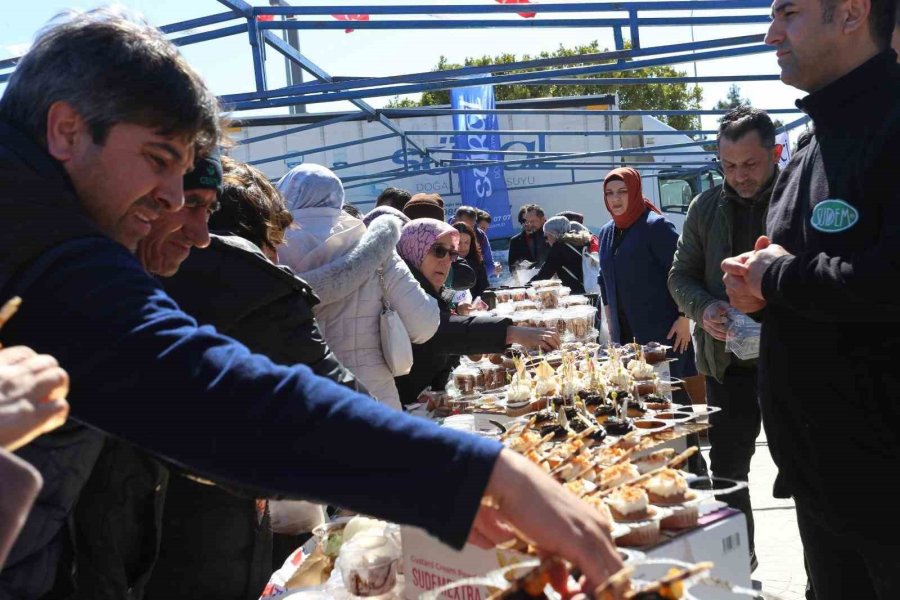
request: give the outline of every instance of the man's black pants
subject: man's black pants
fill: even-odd
[[[873,541],[858,533],[837,530],[833,525],[833,520],[827,518],[815,509],[815,503],[797,498],[796,503],[798,525],[804,548],[807,570],[816,600],[895,600],[900,598],[900,540],[888,546]]]
[[[757,394],[757,368],[743,368],[731,366],[727,370],[722,384],[712,377],[706,376],[708,405],[723,408],[709,417],[711,427],[708,433],[710,444],[710,467],[714,476],[743,481],[748,481],[751,461],[754,452],[756,440],[761,430],[761,417]],[[754,551],[754,526],[749,489],[744,489],[718,498],[744,513],[747,519],[750,550]]]

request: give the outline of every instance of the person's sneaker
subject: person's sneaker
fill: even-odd
[[[750,557],[750,561],[751,573],[755,571],[758,567],[758,560],[756,556],[755,551],[751,551]]]

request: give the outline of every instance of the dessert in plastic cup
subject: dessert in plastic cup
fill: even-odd
[[[365,597],[382,595],[389,592],[395,587],[398,567],[401,556],[400,549],[393,540],[383,535],[362,533],[343,545],[337,562],[345,587],[351,595]]]
[[[697,526],[699,511],[697,503],[698,495],[690,489],[682,473],[673,469],[666,469],[649,478],[642,484],[647,492],[650,502],[656,505],[672,509],[672,514],[664,518],[661,523],[662,527],[668,529],[682,529]]]
[[[616,522],[627,524],[631,532],[617,540],[618,544],[624,546],[644,546],[652,544],[658,541],[660,533],[660,522],[659,517],[664,515],[661,509],[650,505],[648,496],[645,490],[639,487],[631,486],[625,486],[613,492],[605,499]]]

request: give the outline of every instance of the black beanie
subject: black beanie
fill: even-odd
[[[186,192],[188,190],[205,189],[213,189],[217,191],[217,195],[221,194],[223,190],[223,171],[220,157],[216,152],[206,157],[196,159],[193,170],[183,176],[183,188]]]

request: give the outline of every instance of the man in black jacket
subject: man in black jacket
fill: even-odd
[[[762,331],[759,381],[762,412],[770,449],[779,470],[774,495],[795,498],[798,523],[816,598],[900,598],[900,543],[893,478],[900,455],[897,391],[900,381],[895,361],[900,347],[900,301],[892,284],[900,275],[900,192],[895,182],[897,149],[900,142],[900,67],[889,44],[894,23],[895,2],[887,0],[775,0],[767,43],[776,47],[782,81],[810,93],[797,104],[812,118],[815,132],[801,139],[800,147],[776,183],[767,222],[768,237],[759,238],[754,252],[724,260],[725,282],[732,305],[749,314],[766,307]]]
[[[519,219],[523,226],[522,231],[511,238],[508,255],[508,265],[511,272],[518,268],[518,263],[524,260],[533,263],[532,268],[539,268],[546,259],[550,248],[545,239],[542,228],[547,219],[543,210],[538,204],[530,204],[523,207],[524,215],[524,221]]]

